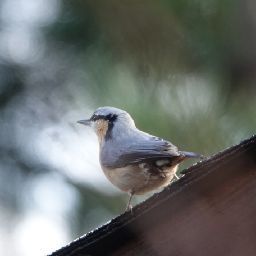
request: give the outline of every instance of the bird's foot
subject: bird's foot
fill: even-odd
[[[132,214],[132,207],[131,200],[133,196],[133,192],[130,192],[130,194],[129,198],[126,208],[127,209],[124,211],[128,212],[126,211],[131,211]]]
[[[179,180],[179,177],[175,172],[174,176],[176,180]]]
[[[128,204],[126,207],[125,212],[126,212],[130,211],[132,214],[132,210],[133,208],[131,204]]]

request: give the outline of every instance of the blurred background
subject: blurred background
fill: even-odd
[[[128,197],[112,186],[103,175],[98,162],[98,145],[97,138],[90,129],[77,125],[75,121],[88,117],[99,106],[109,105],[125,109],[133,116],[139,128],[169,140],[184,150],[196,151],[209,156],[252,135],[256,128],[256,87],[256,4],[254,0],[158,0],[123,1],[113,0],[106,1],[80,0],[0,0],[0,195],[0,255],[34,256],[47,254],[123,212]],[[135,204],[144,199],[148,196],[134,198]],[[190,162],[180,168],[185,168]]]

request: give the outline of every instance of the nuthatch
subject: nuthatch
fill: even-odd
[[[142,194],[164,186],[168,185],[175,176],[177,169],[179,163],[188,158],[197,158],[201,156],[192,152],[179,151],[175,145],[161,138],[155,137],[136,128],[134,121],[127,111],[112,107],[99,107],[93,114],[90,119],[78,121],[78,123],[91,126],[97,134],[100,148],[100,156],[99,154],[100,163],[104,173],[111,183],[121,190],[129,193],[130,195],[127,208],[131,208],[131,202],[132,196]]]

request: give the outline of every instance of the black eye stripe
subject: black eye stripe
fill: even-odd
[[[112,138],[112,132],[114,125],[115,120],[116,122],[117,117],[118,116],[114,114],[110,114],[106,116],[106,118],[109,122],[108,128],[105,139],[108,140]]]
[[[105,116],[106,115],[99,115],[93,114],[91,118],[89,119],[93,121],[99,120],[101,119],[106,120],[110,122],[114,122],[117,118],[117,115],[113,114],[109,114]]]
[[[111,122],[113,122],[117,119],[117,115],[114,114],[110,114],[105,117],[106,119],[107,120]]]
[[[100,117],[100,116],[93,114],[90,119],[91,121],[95,121],[101,118]]]

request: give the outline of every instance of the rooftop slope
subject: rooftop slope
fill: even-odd
[[[256,255],[256,135],[237,145],[229,148],[208,159],[198,163],[183,171],[185,175],[180,179],[153,196],[141,204],[133,208],[133,213],[127,212],[115,218],[105,225],[91,232],[53,253],[52,256],[105,255],[153,255],[159,256],[166,255],[193,256],[230,255],[234,256],[247,255]]]

